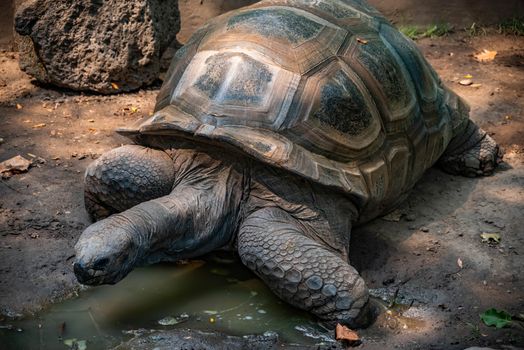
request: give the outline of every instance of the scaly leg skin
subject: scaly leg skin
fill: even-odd
[[[476,125],[470,120],[463,133],[454,137],[445,152],[439,160],[439,166],[445,171],[452,174],[470,177],[484,176],[491,175],[500,162],[502,162],[503,153],[495,141],[483,130]]]
[[[174,166],[173,161],[166,152],[135,145],[127,145],[112,150],[104,154],[94,162],[88,166],[85,175],[85,190],[84,195],[86,208],[92,219],[97,221],[113,214],[121,212],[143,202],[169,194],[172,189],[174,178]]]
[[[372,321],[368,292],[365,283],[356,270],[344,259],[326,246],[305,236],[299,221],[280,208],[264,208],[253,213],[242,223],[238,236],[238,250],[243,263],[260,277],[276,295],[290,304],[314,314],[332,327],[338,322],[354,328],[365,327]]]

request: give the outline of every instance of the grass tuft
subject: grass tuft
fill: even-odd
[[[439,37],[447,35],[453,31],[453,28],[447,23],[437,23],[439,24],[434,24],[424,27],[417,26],[413,25],[405,25],[398,28],[402,33],[408,37],[413,40],[424,38],[428,38]]]
[[[398,28],[400,32],[407,36],[409,38],[413,40],[416,40],[419,34],[419,30],[417,26],[409,25],[405,25],[407,26],[401,26]]]
[[[505,20],[499,24],[498,28],[498,32],[501,34],[510,35],[520,36],[524,36],[524,17],[515,17]]]
[[[468,35],[472,37],[477,36],[483,36],[487,34],[487,29],[484,27],[474,22],[469,28],[464,28],[464,29]]]

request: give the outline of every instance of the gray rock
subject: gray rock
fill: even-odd
[[[33,0],[25,3],[18,10],[15,21],[15,28],[17,32],[29,38],[21,51],[21,68],[41,82],[76,90],[109,93],[134,90],[151,83],[158,78],[160,72],[169,62],[177,43],[175,38],[180,26],[178,6],[178,0],[133,0],[129,1],[107,0],[79,0],[74,2],[62,0]]]

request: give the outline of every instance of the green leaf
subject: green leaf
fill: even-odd
[[[497,328],[502,328],[510,324],[512,319],[510,314],[502,310],[498,310],[494,308],[490,308],[480,315],[481,320],[488,326],[494,326]]]
[[[67,339],[62,342],[67,346],[72,349],[81,350],[87,350],[87,341],[85,340],[79,340],[76,338],[70,338],[72,339]]]
[[[63,341],[64,344],[69,347],[72,347],[73,345],[77,340],[77,338],[73,338],[71,339],[67,339]]]
[[[77,343],[77,349],[80,350],[86,350],[87,348],[87,341],[85,340],[78,340]]]

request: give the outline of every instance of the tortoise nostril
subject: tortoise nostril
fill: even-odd
[[[75,275],[80,283],[82,283],[90,279],[91,277],[88,271],[83,263],[79,262],[75,262],[73,265],[73,268]]]
[[[82,274],[83,270],[84,272],[85,270],[82,263],[78,262],[75,262],[73,265],[73,269],[75,274]]]
[[[93,265],[93,269],[98,270],[100,270],[104,268],[108,265],[109,261],[109,259],[107,258],[102,258],[96,260]]]

